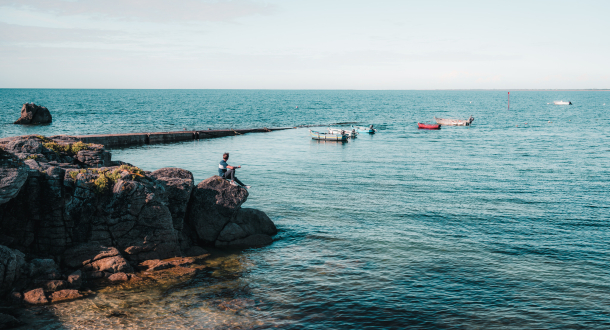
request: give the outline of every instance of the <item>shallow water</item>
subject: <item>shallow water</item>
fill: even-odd
[[[106,290],[89,299],[23,311],[36,314],[36,326],[49,329],[124,328],[246,329],[274,327],[292,329],[344,328],[453,328],[464,329],[517,328],[580,328],[607,329],[610,325],[610,229],[610,169],[610,117],[604,103],[609,104],[610,92],[516,92],[511,95],[511,110],[507,111],[504,92],[298,91],[187,91],[184,103],[194,102],[192,95],[206,95],[225,116],[215,117],[209,109],[197,120],[191,118],[193,126],[229,127],[290,126],[301,124],[356,121],[380,127],[378,135],[362,135],[347,143],[312,142],[306,129],[113,150],[113,158],[133,163],[149,171],[171,165],[191,170],[198,181],[215,174],[221,153],[231,151],[230,164],[243,165],[237,176],[252,187],[246,207],[263,209],[281,229],[272,246],[225,254],[215,251],[206,269],[191,277],[143,290]],[[167,108],[152,123],[134,116],[110,115],[112,125],[76,121],[35,128],[3,127],[4,136],[26,131],[85,133],[90,132],[166,130],[171,119],[182,116]],[[444,127],[439,131],[417,130],[416,121],[429,121],[434,116],[472,116],[476,117],[472,127]],[[169,101],[180,91],[143,91]],[[234,95],[237,106],[209,96],[214,93]],[[111,108],[113,95],[131,91],[108,91],[100,102]],[[573,106],[555,106],[546,104],[560,99],[573,101]],[[271,104],[291,104],[284,109]],[[123,119],[138,121],[131,125]]]

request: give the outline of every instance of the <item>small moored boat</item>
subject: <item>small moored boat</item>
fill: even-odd
[[[570,101],[554,101],[553,104],[556,105],[572,105],[572,102]]]
[[[332,141],[346,142],[349,138],[348,134],[343,134],[323,133],[319,132],[310,130],[310,134],[313,140],[317,140]]]
[[[465,120],[459,119],[448,119],[438,118],[434,117],[435,121],[440,125],[449,126],[470,126],[473,120],[474,122],[474,117],[470,115],[470,118]]]
[[[342,129],[336,128],[328,128],[329,133],[336,134],[346,134],[353,138],[357,136],[358,132],[357,133],[355,129],[349,130]]]
[[[352,126],[352,129],[356,130],[359,133],[368,133],[373,134],[377,132],[377,129],[374,128],[373,125],[368,126],[370,127]]]
[[[440,124],[432,124],[418,123],[418,128],[421,129],[427,129],[434,130],[442,128]]]

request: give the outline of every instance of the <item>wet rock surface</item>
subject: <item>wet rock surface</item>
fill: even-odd
[[[110,154],[100,145],[85,144],[70,137],[25,136],[0,140],[0,298],[15,303],[38,305],[70,300],[85,297],[91,286],[119,286],[152,283],[188,276],[205,267],[196,261],[209,255],[204,246],[221,248],[252,247],[270,244],[278,229],[264,212],[240,207],[247,201],[248,191],[216,176],[207,179],[195,186],[191,172],[176,168],[164,168],[151,173],[121,162],[112,162]]]

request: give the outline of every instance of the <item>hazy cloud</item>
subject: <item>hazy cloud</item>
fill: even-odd
[[[267,15],[272,13],[276,10],[276,6],[249,0],[219,0],[215,1],[197,0],[183,0],[179,1],[163,0],[106,0],[102,1],[96,0],[59,1],[43,0],[0,0],[0,6],[11,7],[26,10],[44,12],[63,16],[80,15],[114,19],[164,23],[175,22],[202,21],[226,21],[238,18],[256,15]]]

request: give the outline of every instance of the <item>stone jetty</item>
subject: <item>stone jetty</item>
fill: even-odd
[[[240,135],[248,133],[258,133],[269,132],[288,129],[292,129],[292,127],[284,127],[280,128],[265,128],[243,129],[202,130],[180,131],[164,132],[142,133],[109,134],[91,135],[84,135],[72,136],[71,138],[87,143],[101,144],[108,148],[112,148],[150,144],[169,143],[203,139]]]
[[[204,266],[197,265],[197,260],[207,257],[207,247],[224,249],[263,246],[271,243],[278,229],[263,211],[241,207],[249,197],[246,189],[232,185],[216,175],[195,185],[192,173],[180,168],[165,168],[152,172],[144,171],[133,165],[114,160],[104,145],[91,143],[113,141],[114,146],[130,145],[133,135],[89,136],[89,140],[63,136],[49,138],[37,135],[0,140],[0,298],[17,303],[38,305],[86,297],[99,281],[108,284],[154,278],[157,271],[172,272],[170,276],[191,273]],[[148,143],[172,142],[174,137],[184,137],[170,131],[166,138],[153,134],[147,135]],[[251,130],[233,131],[205,131],[212,137],[247,133]]]

